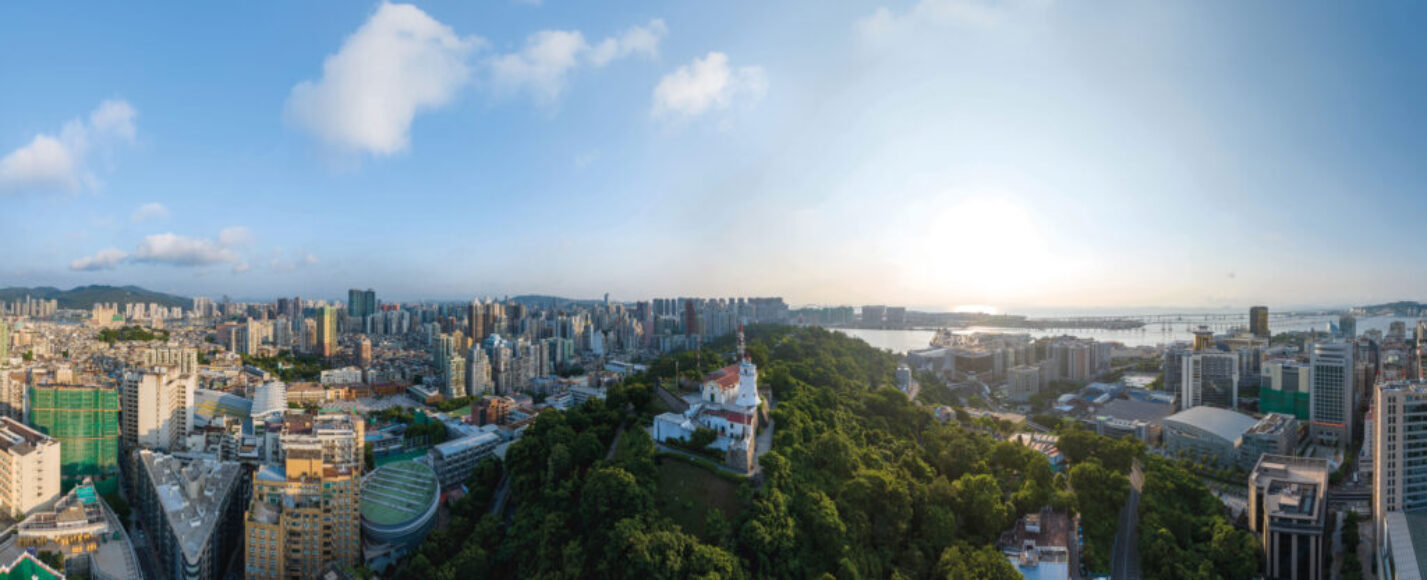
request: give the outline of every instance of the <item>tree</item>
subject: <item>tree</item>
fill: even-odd
[[[1069,483],[1076,496],[1076,504],[1087,536],[1084,559],[1091,570],[1108,571],[1110,550],[1118,523],[1118,514],[1129,495],[1129,482],[1125,476],[1105,468],[1098,461],[1092,460],[1077,465],[1070,470]]]
[[[991,546],[983,546],[977,549],[963,544],[945,548],[938,561],[936,567],[936,577],[951,580],[1019,580],[1022,576],[1003,554]]]
[[[965,475],[953,482],[956,505],[956,513],[962,517],[961,534],[980,543],[990,543],[1010,524],[1012,517],[1008,506],[1003,503],[1001,490],[995,478],[987,473],[975,475]]]

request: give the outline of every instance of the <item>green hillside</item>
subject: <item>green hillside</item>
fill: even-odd
[[[191,307],[192,302],[190,298],[157,292],[134,286],[124,286],[90,285],[63,290],[53,287],[12,287],[0,289],[0,301],[22,300],[27,296],[37,299],[56,299],[60,309],[88,309],[97,303],[117,303],[121,305],[132,303],[156,303],[171,307]]]

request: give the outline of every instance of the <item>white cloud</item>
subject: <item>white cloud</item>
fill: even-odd
[[[607,38],[592,48],[588,57],[592,64],[597,67],[602,67],[615,60],[636,54],[651,58],[658,57],[659,44],[667,32],[667,27],[662,19],[653,19],[645,26],[634,26],[624,31],[617,37]]]
[[[445,107],[471,76],[467,60],[485,42],[477,37],[459,37],[453,30],[412,5],[383,3],[366,23],[345,40],[339,51],[325,59],[321,79],[304,81],[293,87],[284,111],[288,121],[335,148],[384,156],[408,149],[410,126],[417,113]]]
[[[498,89],[507,92],[528,92],[541,104],[550,104],[563,93],[570,73],[583,64],[599,67],[603,67],[617,60],[635,55],[641,55],[650,58],[657,56],[659,44],[667,32],[667,27],[661,19],[653,19],[647,25],[630,27],[617,36],[607,38],[592,47],[580,31],[544,30],[530,35],[521,51],[492,58],[489,63],[493,82]]]
[[[165,233],[146,236],[129,260],[138,263],[154,263],[188,267],[240,262],[240,257],[236,252],[222,244],[208,239],[188,237],[172,233]]]
[[[246,227],[240,226],[232,226],[222,230],[219,235],[218,240],[219,244],[225,246],[242,246],[251,245],[253,241],[251,233]]]
[[[525,47],[519,52],[496,57],[490,64],[494,82],[504,90],[515,92],[527,89],[539,103],[550,103],[564,91],[566,73],[578,65],[578,55],[590,48],[579,31],[546,30],[535,33],[527,39]]]
[[[137,222],[142,222],[150,220],[159,220],[168,218],[170,214],[169,210],[162,204],[157,202],[151,202],[143,205],[134,211],[131,217],[132,221]]]
[[[127,102],[111,100],[102,102],[90,115],[88,123],[80,119],[71,120],[64,125],[58,135],[38,134],[27,144],[10,152],[0,159],[0,194],[35,191],[63,191],[74,192],[97,187],[98,181],[87,167],[89,154],[96,147],[107,147],[117,143],[133,142],[136,132],[134,121],[137,113]]]
[[[319,261],[317,256],[309,252],[310,253],[305,253],[301,260],[301,264],[305,266],[309,266],[316,265]]]
[[[752,102],[761,99],[767,89],[767,79],[765,71],[760,66],[729,67],[727,54],[719,52],[711,52],[703,58],[698,58],[663,77],[653,91],[654,103],[652,113],[656,118],[675,115],[698,116],[712,109],[727,109],[735,100],[742,99]]]
[[[84,257],[73,261],[70,265],[70,269],[76,271],[94,271],[112,269],[119,263],[129,256],[127,253],[116,248],[108,248],[98,252],[93,256]]]

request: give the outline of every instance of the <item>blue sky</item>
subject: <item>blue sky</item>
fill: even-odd
[[[1424,213],[1424,39],[1413,29],[1423,9],[1408,3],[1357,7],[1327,2],[1275,4],[924,0],[918,3],[545,2],[249,3],[225,6],[10,3],[0,11],[0,229],[7,233],[0,285],[133,284],[190,295],[338,296],[349,287],[373,287],[387,299],[450,298],[532,292],[634,299],[657,295],[781,295],[797,304],[886,302],[938,309],[964,304],[1019,306],[1187,306],[1346,304],[1421,296],[1427,277],[1415,232]]]

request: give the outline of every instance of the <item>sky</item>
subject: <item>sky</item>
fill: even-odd
[[[934,311],[981,303],[1002,309],[1349,305],[1423,297],[1427,248],[1416,235],[1427,212],[1426,39],[1421,4],[926,0],[889,2],[491,2],[6,3],[0,6],[0,257],[0,286],[130,284],[187,295],[340,297],[348,287],[375,288],[382,300],[449,299],[534,293],[633,300],[657,296],[782,296],[792,304],[901,304]]]

